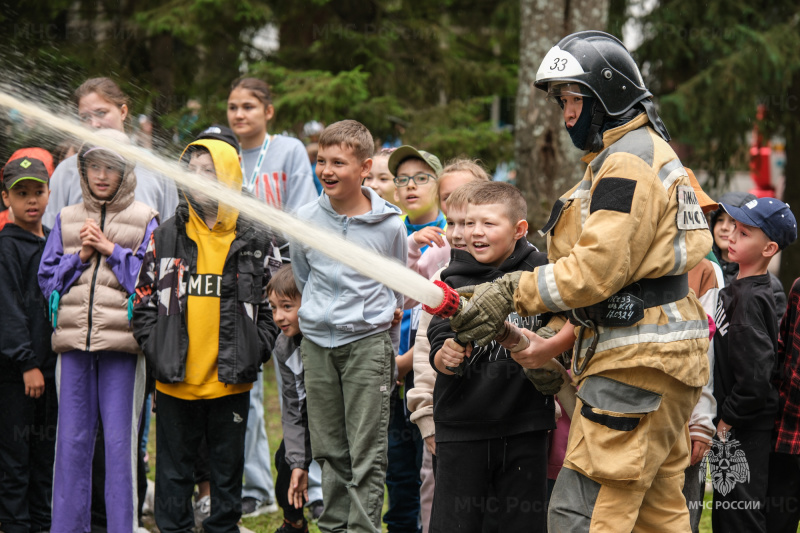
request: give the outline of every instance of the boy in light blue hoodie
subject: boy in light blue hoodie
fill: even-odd
[[[403,296],[308,247],[293,242],[291,253],[295,281],[302,294],[299,322],[303,336],[301,350],[305,372],[308,414],[313,458],[322,466],[322,484],[326,502],[319,524],[320,531],[379,532],[387,461],[387,436],[394,358],[399,342],[399,325],[394,322],[395,310],[403,307]],[[320,136],[316,171],[325,192],[319,199],[300,208],[296,214],[299,218],[342,234],[346,239],[405,264],[407,253],[406,233],[397,208],[360,184],[370,171],[374,141],[367,128],[352,119],[331,124]]]

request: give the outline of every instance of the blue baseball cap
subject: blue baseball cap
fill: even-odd
[[[770,240],[776,242],[781,250],[796,240],[797,236],[797,227],[796,220],[789,207],[786,203],[774,198],[765,197],[754,199],[746,203],[741,208],[720,202],[721,207],[735,220],[762,230]]]

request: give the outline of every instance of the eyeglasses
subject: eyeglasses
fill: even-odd
[[[91,122],[92,118],[96,118],[99,120],[103,120],[108,111],[102,110],[96,110],[94,111],[90,111],[87,113],[80,114],[78,118],[81,122],[86,123]]]
[[[431,180],[437,180],[437,177],[430,174],[424,173],[420,173],[413,176],[408,176],[402,175],[395,177],[393,181],[397,187],[406,187],[410,180],[414,182],[416,186],[425,185]]]

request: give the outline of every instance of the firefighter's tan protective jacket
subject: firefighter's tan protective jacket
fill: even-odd
[[[712,238],[695,197],[686,171],[673,150],[648,124],[647,116],[642,114],[631,121],[604,134],[604,149],[598,153],[590,153],[583,159],[588,165],[583,179],[556,203],[549,221],[541,233],[547,233],[549,264],[523,274],[514,298],[517,311],[522,315],[532,315],[548,311],[561,312],[598,303],[639,279],[685,274],[711,250]],[[706,314],[692,291],[680,301],[646,309],[644,318],[631,327],[610,328],[598,327],[599,339],[595,355],[580,378],[608,370],[645,366],[663,371],[690,386],[703,386],[708,380],[708,326]],[[587,333],[580,357],[593,340]]]

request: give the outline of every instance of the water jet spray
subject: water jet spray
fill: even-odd
[[[314,226],[278,209],[226,187],[218,182],[198,179],[196,175],[188,172],[177,162],[171,162],[138,147],[116,143],[104,136],[71,120],[53,114],[39,105],[13,96],[0,89],[0,106],[17,110],[20,114],[37,120],[46,127],[115,151],[128,160],[136,162],[171,179],[183,188],[196,190],[221,202],[236,207],[240,213],[282,234],[288,239],[313,248],[363,275],[421,303],[425,311],[443,318],[454,317],[465,301],[455,290],[441,281],[433,283],[401,263],[367,250],[331,232]],[[527,347],[527,339],[520,329],[507,322],[498,336],[498,342],[512,351],[518,351]],[[552,359],[541,368],[563,372],[566,382],[557,396],[571,415],[575,403],[575,392],[563,367]]]
[[[173,180],[183,188],[196,190],[221,202],[235,207],[243,214],[283,235],[288,239],[316,249],[362,274],[430,307],[438,307],[443,299],[442,291],[424,277],[409,269],[401,263],[364,249],[332,232],[315,227],[310,224],[254,198],[247,197],[216,182],[198,179],[196,175],[188,172],[177,162],[171,162],[138,147],[116,143],[92,130],[66,118],[55,116],[37,104],[12,96],[0,90],[0,107],[15,109],[23,115],[37,120],[47,127],[86,141],[115,151],[130,161],[134,161]]]

